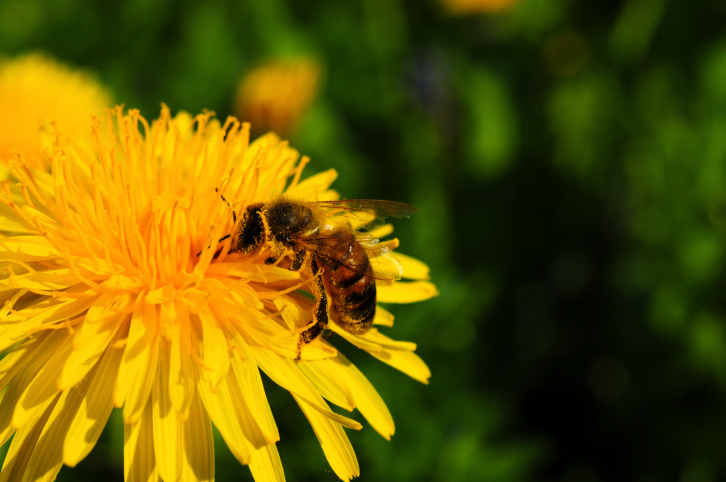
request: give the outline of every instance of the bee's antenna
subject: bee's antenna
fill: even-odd
[[[237,216],[235,211],[231,206],[224,196],[220,194],[221,199],[226,203],[232,212],[233,216],[233,220],[234,224],[236,224]],[[225,240],[231,237],[231,234],[227,234],[218,240],[218,244]],[[201,255],[202,251],[201,251],[195,256],[199,257]],[[219,193],[219,189],[215,187],[215,192]],[[215,259],[216,257],[218,255],[215,255]]]
[[[237,216],[235,211],[230,204],[223,195],[220,194],[221,199],[226,203],[232,212],[233,216],[233,221],[236,225]],[[215,187],[215,192],[219,193],[219,189]],[[224,238],[222,239],[227,239],[225,238]]]

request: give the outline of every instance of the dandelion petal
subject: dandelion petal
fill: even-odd
[[[273,443],[279,440],[279,432],[271,411],[264,389],[258,367],[249,348],[242,338],[238,335],[233,340],[241,354],[236,354],[232,359],[236,383],[240,387],[253,418],[259,427],[267,443]]]
[[[394,255],[403,269],[403,278],[419,280],[426,280],[430,279],[430,269],[426,264],[410,256],[397,252]]]
[[[347,481],[360,474],[358,462],[349,440],[345,434],[341,425],[331,420],[313,407],[298,397],[293,394],[293,396],[304,413],[313,428],[317,438],[332,469],[341,480]]]
[[[30,424],[17,431],[11,443],[0,473],[0,482],[14,482],[23,480],[24,475],[42,432],[49,417],[54,409],[59,397],[55,397],[52,401],[45,409],[41,416],[34,424]]]
[[[389,286],[379,286],[377,294],[379,302],[396,303],[409,303],[421,301],[431,298],[438,295],[438,291],[434,284],[426,281],[416,281],[412,282],[397,282]]]
[[[67,465],[73,467],[83,459],[92,450],[101,434],[113,408],[112,395],[116,377],[123,353],[121,348],[108,347],[98,363],[98,369],[92,377],[91,383],[78,411],[68,429],[63,448],[63,462]]]
[[[285,482],[284,470],[281,463],[280,457],[275,444],[269,444],[252,451],[251,460],[249,466],[255,482]]]
[[[114,391],[114,401],[117,408],[125,400],[123,415],[125,424],[132,424],[136,423],[148,401],[156,376],[157,364],[159,352],[158,330],[156,324],[156,310],[154,305],[147,305],[142,302],[143,292],[137,300],[132,316],[128,339]]]
[[[12,425],[17,428],[23,427],[34,418],[36,414],[42,411],[49,401],[59,393],[59,389],[56,386],[56,380],[65,361],[72,352],[72,346],[70,341],[70,337],[66,336],[57,351],[49,358],[47,363],[43,366],[21,396],[16,405],[12,420]]]
[[[158,482],[159,478],[154,454],[154,450],[149,449],[154,445],[153,436],[153,426],[152,421],[153,417],[152,400],[149,398],[145,407],[139,419],[135,424],[124,424],[124,469],[125,481],[132,482]]]
[[[361,425],[355,421],[332,412],[310,382],[302,373],[292,360],[288,358],[282,358],[266,350],[257,347],[249,346],[258,364],[273,381],[306,402],[314,409],[330,419],[350,428],[360,429]]]
[[[363,374],[340,353],[336,358],[327,359],[317,362],[320,366],[320,370],[326,373],[331,380],[342,380],[354,401],[355,406],[377,432],[387,440],[394,434],[395,428],[392,416],[377,391]]]
[[[183,462],[182,481],[210,481],[214,481],[214,448],[213,437],[210,419],[199,397],[195,395],[190,406],[190,417],[182,423],[183,445]]]
[[[206,312],[200,312],[198,316],[200,318],[203,331],[203,359],[209,371],[205,372],[209,375],[213,388],[217,387],[226,376],[230,366],[230,354],[227,348],[227,339],[218,324],[213,314]]]
[[[353,396],[345,383],[345,378],[339,378],[331,375],[325,368],[328,360],[334,360],[334,358],[315,361],[301,361],[298,366],[303,373],[314,386],[317,391],[326,399],[332,403],[349,411],[355,409],[355,404]]]
[[[25,480],[32,481],[45,481],[49,482],[54,480],[63,463],[63,450],[64,438],[84,399],[93,378],[95,371],[74,389],[63,392],[47,421],[31,457],[25,475]]]
[[[171,328],[171,346],[168,390],[172,405],[182,419],[186,419],[189,413],[189,409],[194,392],[194,379],[191,362],[190,345],[190,327],[187,307],[180,303],[170,303],[165,317],[170,320],[177,320],[176,324]],[[173,307],[173,311],[169,308]]]
[[[420,357],[413,352],[387,349],[384,349],[379,352],[370,352],[371,355],[388,364],[400,371],[421,382],[427,384],[431,374],[430,370]]]
[[[169,384],[169,357],[167,344],[162,342],[158,362],[158,370],[152,393],[153,401],[153,445],[159,472],[163,480],[167,482],[175,482],[180,480],[182,475],[182,460],[183,454],[182,423],[178,414],[172,405],[168,388]]]
[[[250,450],[243,431],[242,421],[238,415],[240,401],[232,399],[229,388],[226,378],[219,385],[216,393],[212,393],[208,383],[199,384],[199,394],[210,417],[235,457],[241,464],[249,464],[251,460]],[[234,376],[231,372],[228,372],[227,378]]]

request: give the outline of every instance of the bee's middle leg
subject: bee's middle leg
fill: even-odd
[[[297,346],[297,355],[296,360],[298,363],[301,359],[301,353],[303,346],[308,344],[315,340],[328,327],[328,298],[322,280],[320,276],[316,276],[315,281],[317,289],[317,300],[314,312],[314,317],[315,323],[300,334]],[[318,274],[317,262],[313,259],[311,263],[312,272],[314,276]]]

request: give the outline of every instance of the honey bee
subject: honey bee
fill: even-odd
[[[313,278],[313,292],[316,302],[313,312],[313,322],[299,336],[297,347],[297,361],[301,359],[302,348],[316,339],[327,327],[330,319],[351,334],[364,334],[369,330],[374,320],[376,308],[376,279],[394,279],[401,274],[375,274],[368,253],[385,254],[385,248],[376,252],[377,240],[354,231],[349,220],[365,223],[362,229],[370,229],[389,216],[398,218],[407,217],[418,212],[416,208],[402,202],[361,199],[357,200],[302,202],[280,197],[268,202],[248,205],[242,213],[240,221],[231,241],[230,253],[238,252],[245,255],[254,255],[269,249],[270,255],[264,262],[307,274]],[[345,223],[331,223],[340,213],[344,213]]]

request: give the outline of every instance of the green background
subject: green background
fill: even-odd
[[[430,481],[662,481],[705,482],[726,480],[726,300],[724,296],[726,209],[726,3],[703,0],[684,2],[661,0],[524,0],[502,15],[453,17],[435,0],[208,1],[134,0],[121,3],[72,0],[0,0],[0,53],[8,56],[39,49],[69,64],[93,71],[113,92],[115,100],[154,119],[163,101],[174,111],[212,109],[222,120],[230,114],[239,77],[267,58],[300,54],[316,56],[326,68],[322,89],[290,142],[312,158],[307,174],[334,167],[341,174],[334,187],[347,197],[394,199],[413,203],[422,213],[395,225],[404,251],[429,263],[440,297],[415,305],[389,306],[397,318],[390,337],[416,342],[433,375],[429,386],[421,385],[349,345],[342,349],[372,381],[390,407],[398,430],[388,443],[365,423],[362,432],[348,432],[361,463],[362,480]],[[336,480],[304,416],[286,391],[267,386],[282,439],[278,445],[288,481]],[[122,480],[122,423],[116,413],[95,450],[75,470],[63,469],[58,480]],[[252,479],[218,440],[217,481]]]

